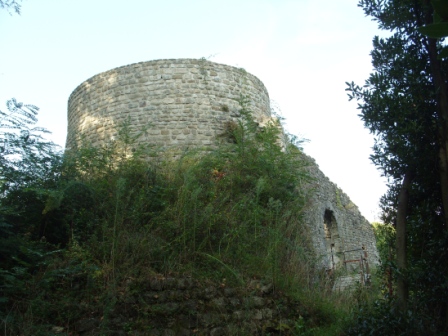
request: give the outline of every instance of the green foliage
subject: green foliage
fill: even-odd
[[[395,251],[396,234],[395,229],[392,225],[380,223],[373,223],[373,226],[376,240],[376,244],[380,258],[380,264],[376,271],[376,281],[378,282],[379,290],[381,291],[383,300],[385,298],[389,300],[393,300],[393,295],[396,290],[395,282],[398,274],[400,274],[397,268],[396,259],[396,249]],[[366,305],[363,309],[367,309]]]
[[[393,226],[387,224],[379,223],[372,223],[374,230],[376,241],[376,245],[379,253],[380,259],[383,262],[388,261],[386,260],[395,259],[391,256],[391,252],[394,248],[395,242],[395,230]]]
[[[398,271],[394,261],[395,249],[391,251],[393,232],[384,226],[376,226],[382,263],[384,282],[389,284],[389,290],[384,290],[387,300],[371,312],[365,309],[359,323],[366,323],[366,328],[384,333],[380,326],[373,323],[382,323],[389,333],[405,333],[419,318],[426,327],[431,319],[437,321],[439,330],[446,328],[446,290],[447,278],[446,229],[442,204],[442,191],[440,177],[439,151],[441,145],[439,87],[435,82],[428,44],[428,39],[422,36],[417,29],[425,23],[432,14],[432,7],[420,1],[397,0],[381,1],[361,0],[359,4],[366,14],[378,22],[380,28],[392,31],[392,36],[383,39],[376,36],[373,41],[372,62],[374,70],[362,87],[348,82],[349,99],[359,100],[360,117],[376,138],[371,159],[389,180],[389,191],[381,198],[382,220],[387,225],[394,225],[397,219],[398,197],[404,176],[410,171],[413,177],[409,192],[409,202],[406,220],[407,240],[407,269]],[[389,296],[393,289],[387,271],[393,271],[393,280],[404,277],[409,286],[409,311],[395,318],[393,308],[394,302]],[[445,79],[448,72],[447,63],[440,62],[440,75]],[[399,321],[406,323],[395,329],[391,325]],[[370,321],[366,314],[376,315]],[[443,48],[439,40],[436,48]]]
[[[424,35],[430,37],[430,38],[443,39],[448,36],[448,1],[444,0],[432,0],[431,4],[434,9],[433,20],[434,23],[419,27],[418,31]],[[437,58],[442,59],[448,57],[448,47],[444,46],[441,49]]]
[[[42,209],[49,191],[57,187],[57,183],[60,173],[62,158],[56,146],[45,139],[43,135],[48,132],[44,129],[35,126],[37,120],[36,115],[38,110],[35,106],[19,103],[14,99],[7,101],[7,112],[0,111],[0,188],[0,317],[5,325],[4,331],[8,330],[7,325],[15,325],[19,316],[15,314],[20,301],[30,295],[30,284],[34,281],[33,275],[41,269],[46,267],[49,261],[58,251],[56,247],[47,245],[44,241],[43,233],[46,223],[42,219]]]
[[[44,139],[43,135],[48,132],[44,129],[35,126],[37,120],[36,115],[38,110],[36,106],[19,104],[14,98],[7,102],[7,112],[0,111],[0,171],[0,237],[4,238],[1,260],[7,261],[7,244],[12,249],[20,249],[22,243],[29,239],[40,239],[39,232],[40,226],[35,224],[40,222],[41,206],[49,189],[56,187],[62,161],[56,145]],[[13,244],[10,239],[17,241]]]
[[[410,310],[404,313],[398,310],[390,301],[378,300],[372,305],[362,307],[353,313],[353,324],[347,328],[346,335],[407,335],[411,336],[426,335],[437,335],[437,330],[435,321],[428,315],[423,312],[416,310]]]
[[[225,144],[210,153],[193,152],[185,154],[178,162],[176,170],[170,172],[169,178],[178,194],[162,214],[160,218],[170,230],[164,234],[164,239],[168,241],[174,238],[176,244],[170,243],[173,253],[168,259],[167,267],[178,264],[185,268],[201,269],[200,265],[204,266],[202,270],[212,268],[220,270],[217,274],[208,276],[223,276],[235,280],[252,274],[258,276],[268,273],[275,279],[278,275],[285,245],[291,245],[299,232],[305,228],[297,221],[300,217],[300,210],[303,206],[304,198],[296,188],[299,180],[306,178],[302,168],[304,163],[290,150],[283,152],[279,140],[279,125],[271,124],[260,130],[246,109],[243,100],[240,119],[227,130],[227,136],[232,140],[232,144]]]
[[[425,26],[420,27],[419,30],[422,34],[429,36],[427,37],[436,38],[440,38],[448,36],[448,23],[446,22],[439,22],[441,23],[437,23]]]
[[[37,120],[36,116],[38,108],[32,105],[25,105],[18,103],[14,98],[7,102],[7,112],[0,111],[0,151],[2,155],[0,157],[0,166],[1,170],[0,181],[0,195],[5,196],[9,193],[24,187],[30,188],[37,186],[42,188],[51,187],[60,167],[61,157],[56,145],[49,141],[45,140],[44,135],[49,132],[44,129],[35,126]]]
[[[77,321],[93,315],[101,320],[101,332],[107,333],[111,325],[111,317],[129,281],[137,280],[143,283],[156,274],[174,274],[191,275],[204,282],[212,281],[238,287],[252,279],[262,279],[273,284],[276,292],[285,293],[306,304],[307,309],[303,319],[297,322],[296,332],[303,335],[338,333],[345,324],[336,311],[333,300],[326,297],[331,291],[327,277],[317,269],[307,227],[302,223],[301,216],[306,203],[305,189],[300,189],[309,179],[305,169],[307,164],[296,146],[281,141],[279,124],[274,120],[262,128],[254,122],[242,98],[240,116],[228,127],[219,146],[210,151],[188,151],[178,158],[165,158],[150,147],[139,145],[139,136],[131,132],[129,119],[119,126],[117,140],[99,148],[84,145],[51,162],[54,166],[29,166],[30,170],[16,171],[18,175],[42,176],[42,179],[25,179],[19,185],[4,177],[4,191],[0,200],[1,211],[0,222],[0,252],[2,259],[0,274],[0,316],[6,335],[19,334],[48,335],[55,326],[72,326]],[[33,163],[29,156],[32,152],[26,151],[22,156]],[[144,312],[135,311],[139,319],[145,319]],[[337,297],[343,302],[349,302],[343,294]],[[3,165],[13,165],[11,156]],[[48,175],[41,169],[49,169],[55,173]],[[36,153],[37,162],[42,158]]]

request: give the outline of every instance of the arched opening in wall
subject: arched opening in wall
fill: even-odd
[[[323,217],[324,221],[325,242],[328,259],[328,269],[334,269],[341,265],[340,256],[343,250],[339,233],[338,226],[336,219],[335,219],[333,211],[326,209]]]

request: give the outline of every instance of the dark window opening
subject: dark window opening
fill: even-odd
[[[323,217],[324,221],[325,242],[328,260],[328,266],[330,269],[334,269],[338,267],[341,263],[340,258],[340,254],[343,250],[339,233],[338,226],[332,210],[326,209]]]

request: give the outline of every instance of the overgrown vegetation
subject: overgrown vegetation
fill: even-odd
[[[101,317],[103,334],[108,334],[109,313],[113,308],[119,295],[129,283],[143,283],[152,276],[174,274],[220,283],[226,286],[242,287],[251,279],[259,279],[273,284],[275,290],[300,300],[308,313],[307,318],[296,321],[297,334],[339,333],[344,321],[336,307],[348,309],[347,303],[350,299],[331,293],[331,281],[316,268],[307,228],[301,221],[301,215],[306,203],[306,188],[301,188],[309,179],[299,149],[292,144],[282,145],[279,140],[279,125],[272,123],[260,129],[241,100],[240,119],[226,129],[221,145],[211,152],[190,151],[177,158],[164,157],[149,146],[138,145],[138,136],[130,136],[129,123],[121,124],[117,140],[100,148],[84,147],[64,155],[42,137],[43,130],[35,127],[37,108],[23,105],[11,99],[8,103],[8,112],[0,114],[2,130],[0,240],[0,316],[4,335],[46,335],[71,328],[78,320],[91,316]]]
[[[364,0],[358,2],[365,14],[378,23],[379,28],[392,32],[388,38],[373,37],[374,49],[371,53],[374,70],[362,87],[348,82],[349,98],[359,100],[360,117],[376,138],[371,158],[389,180],[389,191],[382,197],[383,220],[386,226],[381,227],[384,237],[395,237],[396,243],[383,250],[383,266],[381,275],[386,285],[383,298],[370,307],[366,307],[359,313],[357,322],[352,328],[352,334],[439,335],[448,333],[448,302],[446,289],[448,282],[448,230],[448,154],[448,112],[447,87],[448,69],[446,60],[441,60],[447,52],[441,40],[435,39],[433,27],[444,26],[448,11],[447,1],[386,0],[382,1]],[[446,36],[446,28],[437,37]],[[430,32],[429,36],[421,35],[421,31]]]

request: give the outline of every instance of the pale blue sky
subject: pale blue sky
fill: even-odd
[[[208,58],[212,61],[244,68],[264,82],[272,99],[286,119],[286,127],[290,133],[302,135],[311,141],[305,145],[305,152],[314,157],[325,174],[346,192],[369,220],[375,219],[379,197],[386,191],[385,183],[369,160],[373,139],[357,116],[356,103],[348,102],[344,83],[352,80],[362,85],[371,71],[370,55],[372,37],[378,33],[375,24],[365,17],[356,0],[224,0],[129,0],[125,1],[105,0],[23,0],[22,15],[10,15],[5,11],[0,11],[0,108],[5,109],[5,101],[11,98],[40,107],[40,124],[53,132],[52,139],[61,146],[65,144],[67,103],[70,93],[83,81],[100,72],[131,63],[163,58]]]

